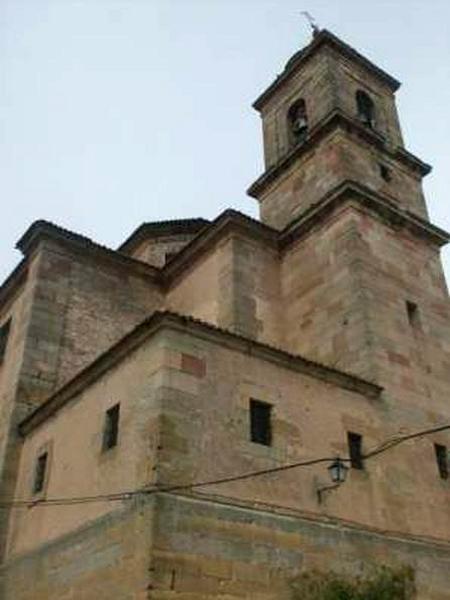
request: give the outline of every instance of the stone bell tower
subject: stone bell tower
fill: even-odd
[[[326,30],[321,30],[307,47],[296,53],[287,63],[283,72],[259,97],[253,105],[262,116],[266,172],[250,187],[249,194],[259,200],[262,220],[275,228],[282,229],[319,202],[336,187],[346,181],[352,181],[389,198],[397,207],[427,219],[421,184],[421,178],[429,172],[430,168],[405,150],[397,114],[394,95],[400,83]]]
[[[444,417],[442,400],[450,391],[450,306],[438,248],[448,241],[448,234],[429,223],[422,188],[422,179],[431,168],[405,149],[395,103],[395,95],[400,83],[328,31],[324,30],[316,34],[310,44],[292,57],[281,74],[257,99],[253,106],[261,113],[264,135],[265,171],[249,189],[249,194],[259,201],[262,221],[279,230],[282,246],[282,290],[285,309],[284,338],[287,349],[363,376],[383,385],[388,404],[404,425],[411,421],[411,426],[433,423]]]

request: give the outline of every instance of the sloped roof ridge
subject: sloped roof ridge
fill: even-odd
[[[289,352],[277,347],[228,330],[194,317],[165,310],[153,312],[77,374],[58,389],[42,404],[20,422],[19,430],[22,435],[27,434],[87,387],[95,382],[106,372],[119,363],[146,340],[151,334],[164,325],[196,328],[194,331],[219,335],[225,340],[239,344],[249,353],[255,355],[259,354],[268,359],[277,360],[289,368],[297,367],[299,371],[316,378],[329,381],[342,388],[358,392],[373,398],[378,397],[382,390],[381,386],[360,377]]]
[[[166,220],[144,222],[140,225],[118,246],[117,251],[121,252],[125,252],[144,237],[149,234],[185,233],[197,233],[203,228],[210,224],[211,221],[202,217],[189,218]]]

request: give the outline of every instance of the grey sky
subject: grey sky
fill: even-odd
[[[407,148],[435,167],[424,185],[433,222],[450,230],[450,212],[447,205],[450,153],[450,1],[407,0],[367,2],[348,0],[1,0],[0,9],[0,180],[3,218],[0,223],[0,281],[9,273],[21,256],[13,249],[15,242],[32,221],[42,217],[115,248],[140,222],[191,216],[213,217],[229,205],[256,217],[257,203],[245,195],[245,189],[262,171],[262,148],[259,118],[250,103],[270,83],[292,53],[309,41],[309,31],[299,13],[307,9],[325,26],[404,83],[397,96]],[[446,255],[447,275],[450,275],[450,256]]]

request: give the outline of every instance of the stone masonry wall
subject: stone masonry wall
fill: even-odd
[[[421,184],[421,179],[398,162],[386,157],[379,150],[360,140],[353,139],[343,131],[337,130],[299,158],[265,190],[259,199],[260,205],[261,221],[281,230],[309,208],[323,199],[325,195],[347,180],[355,181],[374,191],[388,196],[401,208],[427,219],[427,214]],[[386,166],[390,171],[391,180],[387,182],[383,178],[380,171],[380,165]]]
[[[365,250],[358,231],[356,214],[349,208],[343,207],[333,215],[328,217],[327,223],[318,225],[299,241],[286,250],[282,262],[282,281],[284,313],[286,328],[286,349],[334,367],[371,379],[376,375],[371,347],[372,339],[370,325],[367,320],[367,299],[361,282],[363,257]]]
[[[77,395],[51,418],[27,436],[22,450],[15,499],[39,500],[45,498],[58,498],[94,496],[140,489],[154,482],[156,470],[156,459],[159,436],[159,395],[161,370],[165,364],[170,365],[173,360],[156,339],[152,343],[142,346],[130,354],[118,365]],[[32,551],[71,532],[84,525],[120,508],[123,502],[98,501],[93,503],[57,506],[37,506],[31,509],[13,510],[11,514],[8,543],[8,558]],[[105,450],[103,444],[106,410],[120,402],[119,438],[116,447]],[[50,454],[44,490],[37,497],[32,492],[37,457],[44,449]]]
[[[192,234],[177,234],[173,235],[155,236],[155,238],[146,239],[134,250],[130,254],[132,257],[159,268],[164,266],[167,261],[167,254],[177,253],[196,236]]]
[[[194,498],[164,495],[158,498],[153,549],[154,575],[150,599],[155,600],[230,600],[234,598],[266,600],[291,600],[293,596],[293,583],[299,574],[315,570],[358,576],[368,574],[374,565],[409,566],[414,570],[418,594],[416,600],[447,600],[450,583],[450,545],[414,541],[406,538],[385,536],[328,520],[314,521],[304,515],[280,511],[276,513],[270,506],[232,505],[214,497]]]
[[[36,402],[73,376],[160,306],[161,298],[159,290],[152,282],[121,267],[78,254],[57,244],[47,242],[41,249],[37,281],[22,378],[27,380],[28,394],[36,396]]]
[[[75,531],[10,562],[6,567],[0,568],[0,596],[4,600],[148,600],[151,574],[150,549],[152,541],[153,518],[151,504],[131,499],[125,507],[84,526]]]
[[[302,98],[306,104],[309,128],[312,128],[332,110],[334,102],[332,80],[333,76],[327,55],[315,55],[300,73],[295,74],[289,84],[289,91],[275,94],[266,105],[261,113],[263,128],[265,164],[267,170],[288,153],[290,146],[288,130],[287,115],[289,108],[297,99]]]
[[[287,154],[290,149],[287,115],[290,106],[299,98],[304,98],[306,105],[309,129],[311,130],[334,111],[339,110],[352,118],[357,119],[356,92],[361,89],[370,95],[375,105],[375,130],[386,139],[389,146],[394,148],[403,145],[402,137],[395,102],[395,97],[389,87],[356,63],[344,57],[334,50],[327,47],[317,53],[284,83],[267,102],[261,112],[263,125],[265,165],[267,170]]]
[[[170,310],[191,316],[234,332],[278,346],[282,345],[282,337],[283,333],[280,298],[279,259],[277,250],[266,246],[263,242],[248,238],[242,235],[233,235],[223,239],[191,269],[187,269],[170,289],[166,297],[165,306]]]
[[[191,371],[181,372],[175,369],[166,372],[160,400],[163,419],[158,479],[163,484],[187,484],[192,482],[214,480],[319,457],[348,456],[347,432],[356,432],[363,436],[363,453],[369,451],[410,426],[410,422],[391,410],[386,398],[370,399],[266,360],[185,334],[169,332],[165,338],[166,349],[174,356],[185,353],[197,359],[191,359]],[[450,526],[448,481],[439,479],[433,445],[436,440],[450,446],[450,433],[444,432],[438,437],[432,437],[401,446],[368,462],[363,470],[352,469],[345,486],[328,496],[324,505],[317,504],[317,486],[328,484],[328,475],[322,463],[313,467],[215,485],[200,490],[250,502],[254,500],[270,502],[319,515],[326,512],[342,519],[356,521],[361,527],[373,527],[415,535],[445,538]],[[252,398],[272,404],[272,446],[266,446],[250,441],[249,402]],[[441,415],[441,420],[448,420],[448,412]]]

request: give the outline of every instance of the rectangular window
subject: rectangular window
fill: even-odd
[[[409,323],[412,328],[417,329],[420,327],[420,322],[419,311],[418,307],[416,303],[410,301],[406,301],[406,310],[408,318]]]
[[[37,494],[43,491],[46,477],[47,464],[48,460],[48,452],[44,452],[39,455],[36,462],[34,478],[33,487],[33,493]]]
[[[272,437],[271,416],[272,406],[269,404],[258,400],[250,399],[250,438],[252,442],[270,446],[272,442]]]
[[[0,327],[0,362],[2,361],[6,352],[6,348],[8,340],[11,322],[11,320],[10,320]]]
[[[362,436],[359,434],[351,432],[347,433],[348,442],[348,446],[351,464],[351,467],[355,469],[364,469],[362,447]]]
[[[446,446],[438,444],[434,444],[435,450],[436,459],[439,473],[441,479],[449,479],[449,464],[448,451]]]
[[[118,441],[119,426],[120,408],[120,404],[116,404],[107,410],[105,416],[105,422],[103,436],[103,450],[107,450],[112,448],[116,446]]]

